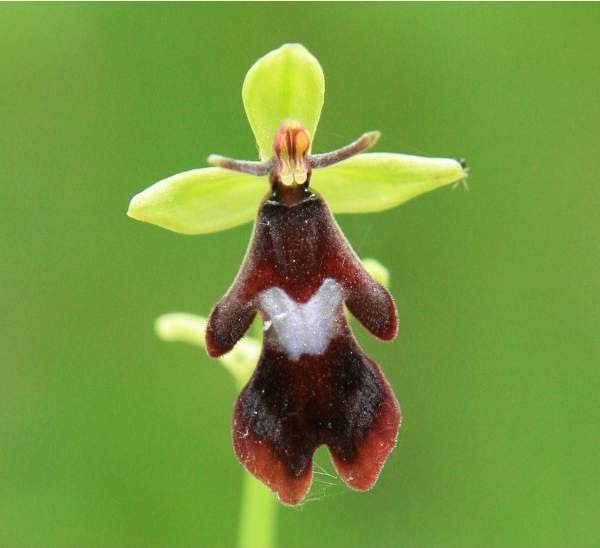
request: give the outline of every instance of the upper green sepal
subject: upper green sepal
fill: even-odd
[[[268,189],[268,183],[265,177],[257,177],[220,168],[212,167],[187,171],[161,180],[133,197],[130,203],[127,214],[134,219],[154,224],[173,231],[186,234],[204,234],[227,229],[254,220],[261,198]]]
[[[459,182],[466,177],[466,173],[459,161],[451,159],[431,158],[389,153],[364,153],[356,156],[335,165],[313,172],[311,186],[321,194],[332,210],[337,213],[359,213],[380,211],[394,207],[419,195],[445,185]]]
[[[324,100],[325,83],[323,71],[317,59],[301,44],[286,44],[262,57],[250,68],[243,83],[242,94],[245,110],[256,139],[261,159],[266,160],[272,156],[273,139],[281,123],[287,119],[298,120],[308,131],[313,141]]]

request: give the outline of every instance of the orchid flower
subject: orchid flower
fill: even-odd
[[[389,454],[395,446],[402,415],[395,396],[380,368],[361,350],[348,324],[344,310],[349,310],[370,333],[383,340],[393,340],[398,329],[395,303],[386,288],[374,278],[357,257],[333,217],[334,213],[373,212],[391,208],[427,191],[465,179],[464,163],[450,159],[434,159],[391,153],[364,153],[379,139],[379,132],[370,131],[348,145],[330,153],[311,153],[324,98],[324,74],[318,61],[302,45],[285,45],[259,59],[247,73],[242,90],[244,106],[258,145],[259,161],[238,160],[216,155],[207,158],[212,167],[187,171],[158,182],[133,198],[128,213],[131,217],[186,234],[209,233],[256,220],[248,251],[233,285],[213,310],[207,322],[197,322],[198,331],[205,331],[207,353],[224,361],[231,369],[238,343],[259,362],[235,404],[232,433],[235,452],[246,469],[272,489],[283,503],[294,505],[304,500],[312,482],[312,456],[319,445],[326,444],[339,475],[351,488],[364,491],[373,487]],[[264,322],[263,346],[259,354],[257,342],[243,337],[258,313]],[[158,331],[169,333],[172,317]]]

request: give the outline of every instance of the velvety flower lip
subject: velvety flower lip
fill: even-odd
[[[313,452],[323,443],[327,446],[338,474],[352,488],[365,491],[373,486],[389,454],[395,446],[401,417],[399,405],[379,366],[366,355],[353,336],[344,313],[344,304],[367,330],[382,340],[393,340],[397,331],[397,313],[391,294],[369,275],[343,235],[324,201],[316,195],[292,206],[268,199],[261,206],[248,252],[233,285],[212,311],[206,328],[206,345],[210,356],[219,357],[231,350],[259,312],[264,322],[263,347],[255,370],[236,401],[232,431],[233,445],[240,462],[253,474],[271,488],[283,503],[293,505],[300,503],[311,488]]]
[[[377,142],[380,132],[369,131],[348,145],[330,153],[313,154],[312,148],[324,99],[324,76],[319,62],[300,44],[287,44],[261,58],[249,70],[241,90],[245,109],[257,142],[259,161],[238,160],[216,155],[209,156],[211,167],[187,171],[160,181],[132,198],[128,212],[131,217],[186,234],[201,234],[226,229],[252,220],[260,203],[249,248],[234,282],[203,324],[208,354],[226,361],[236,348],[252,346],[243,336],[259,313],[264,323],[263,343],[257,366],[235,403],[232,432],[234,449],[243,466],[272,489],[283,503],[295,506],[305,498],[312,480],[312,458],[317,446],[327,445],[338,474],[354,490],[368,490],[374,485],[387,458],[395,446],[402,416],[396,397],[378,365],[362,351],[348,324],[345,308],[373,335],[387,342],[395,337],[398,325],[397,312],[392,296],[365,268],[338,227],[332,213],[372,212],[387,209],[435,188],[465,180],[465,167],[460,161],[386,153],[363,153]],[[170,322],[160,327],[168,337]]]

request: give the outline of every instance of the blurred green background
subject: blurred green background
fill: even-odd
[[[231,283],[246,247],[251,225],[204,237],[186,237],[132,221],[124,215],[131,196],[158,179],[203,164],[209,152],[252,158],[256,148],[241,105],[241,82],[255,59],[285,42],[300,41],[318,57],[326,74],[326,101],[314,149],[321,152],[344,144],[365,130],[377,128],[384,134],[377,149],[469,159],[471,191],[443,189],[382,214],[339,217],[340,223],[360,255],[376,257],[389,267],[402,323],[398,339],[388,346],[360,333],[360,339],[392,382],[406,417],[399,441],[375,489],[367,494],[352,493],[337,480],[315,481],[312,500],[299,509],[280,509],[278,538],[281,547],[512,546],[597,546],[599,542],[599,292],[600,5],[362,4],[249,4],[3,5],[0,9],[0,546],[232,546],[235,541],[242,471],[230,446],[230,414],[236,390],[220,366],[190,346],[158,342],[152,328],[156,316],[174,309],[206,314]],[[329,467],[321,449],[318,462]]]

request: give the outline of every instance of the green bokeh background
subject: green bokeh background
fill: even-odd
[[[256,4],[4,5],[0,6],[0,523],[0,546],[233,546],[235,539],[242,471],[230,447],[230,413],[236,390],[220,366],[190,346],[158,342],[151,327],[156,316],[173,309],[206,314],[229,286],[245,250],[251,226],[202,237],[185,237],[127,219],[128,198],[155,180],[203,164],[209,152],[252,158],[256,149],[240,102],[243,74],[258,57],[285,42],[301,41],[320,59],[326,74],[326,101],[314,150],[332,149],[375,127],[384,133],[377,149],[469,159],[471,191],[443,189],[382,214],[339,217],[342,227],[360,255],[376,257],[389,267],[402,324],[398,339],[388,346],[359,334],[369,353],[384,367],[406,415],[398,445],[373,492],[357,495],[332,478],[317,479],[311,500],[299,509],[280,509],[278,539],[284,547],[509,546],[597,546],[599,542],[599,292],[600,5],[354,4]],[[320,450],[318,461],[327,468],[326,454]]]

